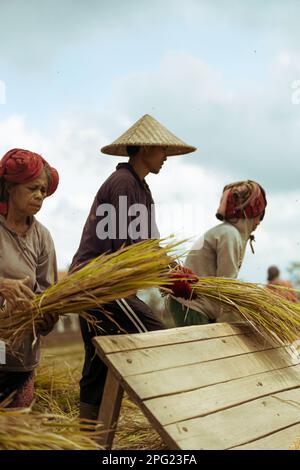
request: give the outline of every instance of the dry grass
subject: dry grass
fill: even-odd
[[[79,383],[83,362],[83,346],[80,342],[72,345],[44,348],[41,363],[36,372],[35,386],[36,390],[36,399],[31,411],[27,410],[0,411],[0,450],[84,450],[101,448],[91,439],[91,434],[79,430],[78,412],[79,400]],[[135,404],[125,397],[122,404],[120,417],[114,443],[114,449],[156,450],[165,448],[161,439]]]
[[[35,384],[36,394],[36,401],[34,407],[35,410],[41,412],[49,412],[59,414],[67,415],[74,418],[78,417],[79,389],[79,381],[81,374],[83,359],[83,345],[79,344],[64,346],[52,348],[47,348],[43,351],[41,363],[36,372]]]
[[[91,438],[91,432],[83,431],[78,419],[78,383],[77,379],[82,363],[82,348],[77,345],[54,350],[55,361],[52,354],[45,357],[38,369],[35,382],[36,392],[36,400],[31,410],[9,409],[0,409],[0,450],[98,450],[102,448]],[[72,365],[57,359],[66,353]],[[89,426],[88,422],[84,427],[88,431]]]
[[[22,411],[15,409],[6,410],[0,409],[0,450],[96,450],[101,448],[91,438],[91,434],[85,431],[80,431],[80,425],[78,421],[67,416],[45,413],[41,414],[36,412],[33,412],[28,409]]]
[[[174,249],[181,243],[166,243],[162,249],[159,240],[148,240],[122,249],[114,253],[101,255],[80,270],[62,279],[56,284],[48,289],[41,295],[36,296],[33,301],[12,310],[0,310],[0,337],[12,351],[26,332],[32,331],[35,337],[39,327],[43,327],[44,318],[49,314],[53,317],[68,313],[78,314],[95,323],[95,319],[86,313],[87,309],[100,308],[105,304],[130,295],[141,289],[169,285],[169,265],[175,257]],[[174,258],[169,254],[174,252]]]
[[[114,449],[121,450],[158,450],[167,449],[167,447],[140,410],[134,403],[125,396],[123,400],[118,426],[114,442]]]
[[[300,450],[300,435],[295,442],[290,446],[289,450]]]
[[[287,345],[292,343],[300,338],[300,304],[291,302],[287,300],[272,290],[261,285],[229,279],[208,277],[209,278],[202,278],[193,286],[194,290],[198,297],[213,301],[221,304],[226,309],[239,314],[241,318],[247,321],[256,331],[273,344],[282,345]],[[286,288],[281,289],[291,290]]]
[[[34,410],[44,413],[48,412],[65,415],[75,418],[78,417],[79,393],[79,383],[83,362],[83,345],[79,343],[69,346],[60,346],[48,348],[44,348],[42,356],[41,364],[37,370],[36,381],[36,389],[37,399],[34,406]],[[121,411],[114,442],[114,449],[151,450],[164,449],[166,448],[160,437],[149,423],[137,406],[125,396],[122,403]]]

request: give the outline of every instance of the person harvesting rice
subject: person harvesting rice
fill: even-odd
[[[247,244],[250,239],[250,243],[254,238],[252,234],[263,219],[267,202],[264,189],[256,182],[248,180],[227,185],[224,189],[216,216],[222,223],[209,230],[199,239],[195,242],[186,258],[184,265],[200,277],[212,277],[237,278],[244,257]],[[195,298],[187,299],[168,296],[167,304],[176,326],[181,326],[205,323],[240,320],[240,316],[231,312],[214,302],[207,299]]]
[[[35,214],[41,209],[44,199],[54,193],[57,187],[59,178],[57,171],[53,168],[39,155],[28,150],[18,149],[13,149],[6,153],[0,162],[0,307],[9,314],[9,310],[23,303],[29,302],[33,298],[34,294],[42,292],[57,280],[57,270],[55,248],[49,231],[35,219]],[[7,351],[5,364],[0,364],[0,403],[13,393],[13,399],[9,406],[14,407],[26,407],[31,404],[34,396],[34,384],[33,371],[39,361],[39,334],[44,335],[51,331],[53,324],[51,314],[43,323],[37,332],[37,341],[34,341],[33,333],[28,333],[12,354]]]
[[[150,173],[158,174],[168,156],[184,154],[197,150],[176,137],[151,116],[145,115],[120,137],[111,144],[102,148],[102,152],[111,155],[130,157],[128,163],[119,163],[116,170],[102,185],[97,193],[84,227],[79,247],[73,259],[70,270],[76,270],[102,253],[116,251],[124,245],[129,245],[151,238],[160,238],[155,220],[154,203],[150,189],[145,180],[146,175]],[[97,419],[99,407],[101,402],[107,371],[107,367],[96,354],[92,339],[95,335],[101,334],[101,330],[91,328],[84,318],[79,318],[83,340],[85,344],[85,360],[80,387],[80,418]],[[136,296],[132,296],[105,305],[105,309],[111,316],[111,321],[98,310],[88,311],[100,322],[100,327],[105,334],[114,334],[125,331],[129,333],[163,329],[163,325],[148,306]]]
[[[271,266],[268,268],[267,277],[268,282],[267,286],[275,292],[288,300],[288,301],[296,303],[298,302],[297,294],[293,290],[293,286],[291,282],[280,278],[280,272],[277,266]],[[292,290],[290,290],[282,289],[279,287],[284,287]]]

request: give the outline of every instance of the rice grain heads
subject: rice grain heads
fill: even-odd
[[[41,295],[37,295],[30,304],[12,311],[6,309],[0,313],[0,337],[12,350],[16,343],[20,340],[26,331],[33,331],[35,337],[49,314],[54,318],[67,313],[76,313],[91,321],[91,317],[86,311],[93,308],[100,308],[105,304],[120,298],[134,294],[137,290],[152,287],[163,286],[169,283],[168,273],[169,265],[178,255],[172,254],[180,243],[167,243],[162,247],[159,240],[147,240],[130,246],[110,254],[104,254],[95,259],[81,269],[67,276],[49,288]]]
[[[246,321],[267,340],[274,344],[283,345],[291,344],[300,338],[300,304],[291,302],[267,287],[258,284],[223,278],[206,277],[208,278],[200,278],[198,282],[193,285],[194,291],[199,299],[203,298],[215,302],[226,311],[227,310],[239,315],[242,321]]]

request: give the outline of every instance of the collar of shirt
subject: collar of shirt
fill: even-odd
[[[150,188],[149,187],[145,180],[146,179],[141,180],[138,175],[130,164],[126,162],[122,162],[117,165],[116,170],[122,169],[126,169],[131,172],[138,182],[141,187],[146,190],[151,194]]]
[[[19,238],[19,239],[26,238],[26,237],[32,230],[36,222],[36,220],[34,216],[31,216],[30,219],[30,225],[27,231],[23,236],[18,234],[18,233],[6,226],[6,220],[4,216],[0,214],[0,226],[4,227],[3,228]]]

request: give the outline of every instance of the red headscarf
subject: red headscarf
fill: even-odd
[[[218,210],[216,216],[219,220],[228,220],[248,218],[254,218],[261,215],[261,221],[264,216],[265,209],[267,202],[264,189],[256,182],[248,180],[249,181],[238,182],[225,186]]]
[[[47,197],[53,194],[57,188],[59,180],[59,176],[57,170],[54,168],[49,166],[42,156],[36,153],[22,149],[12,149],[4,155],[0,162],[0,214],[5,215],[7,212],[7,203],[3,201],[3,194],[1,190],[1,180],[4,181],[20,184],[27,183],[34,180],[40,176],[46,164],[48,165],[51,173],[51,184],[47,192]]]

